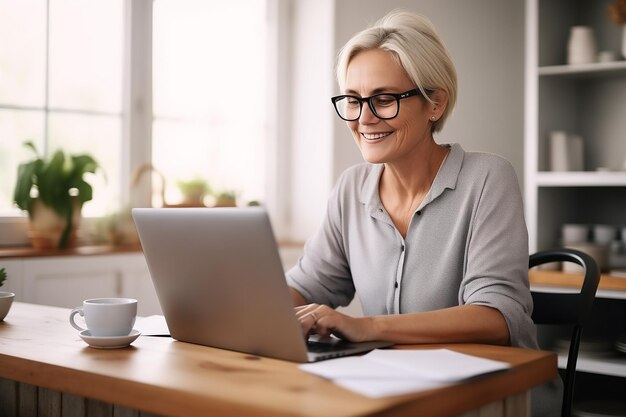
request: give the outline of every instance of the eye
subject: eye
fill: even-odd
[[[375,97],[374,98],[374,105],[378,107],[384,107],[394,105],[396,100],[394,96],[386,95],[380,95]]]
[[[347,105],[353,107],[357,107],[360,105],[360,101],[357,98],[348,96],[346,99]]]

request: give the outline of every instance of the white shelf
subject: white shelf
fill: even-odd
[[[581,353],[579,355],[577,363],[577,371],[620,377],[626,377],[626,354],[621,355],[618,351],[613,354],[608,354],[604,356],[588,357]],[[558,365],[560,369],[566,369],[567,355],[563,354],[558,354]]]
[[[572,288],[558,287],[553,287],[537,285],[531,285],[530,287],[531,291],[538,292],[550,293],[569,294],[575,294],[580,291]],[[599,289],[596,292],[596,298],[622,300],[626,300],[626,291],[611,290],[607,290]]]
[[[536,182],[538,186],[570,187],[585,186],[626,186],[626,171],[598,172],[544,172],[536,173]]]
[[[583,77],[606,76],[612,73],[619,75],[626,74],[626,61],[614,61],[614,62],[567,65],[547,66],[539,67],[538,74],[543,77],[550,76]]]

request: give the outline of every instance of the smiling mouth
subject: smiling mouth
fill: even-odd
[[[378,140],[386,137],[390,135],[392,132],[384,132],[382,133],[361,133],[361,134],[366,140],[371,141]]]

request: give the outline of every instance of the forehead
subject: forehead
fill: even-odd
[[[402,89],[411,88],[413,84],[404,69],[395,58],[392,52],[381,49],[372,49],[358,52],[350,61],[347,67],[345,89],[347,91],[366,93],[372,91],[386,88],[391,89]]]

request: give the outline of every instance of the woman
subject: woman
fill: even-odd
[[[366,163],[352,167],[342,174],[329,198],[326,216],[322,228],[306,243],[304,257],[286,274],[304,334],[335,335],[353,341],[383,340],[401,344],[467,342],[498,344],[537,348],[535,328],[531,318],[532,304],[527,277],[528,247],[522,200],[514,170],[508,162],[496,155],[466,152],[457,144],[436,144],[432,134],[441,130],[456,101],[457,84],[455,69],[446,49],[431,23],[425,17],[397,10],[352,38],[339,54],[337,76],[342,95],[331,98],[337,113],[345,121]],[[361,303],[365,317],[351,317],[338,312],[333,308],[349,303],[356,294]],[[560,398],[556,391],[550,404],[557,404]]]

